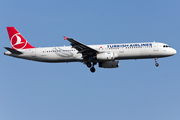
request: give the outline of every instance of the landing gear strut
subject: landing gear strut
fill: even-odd
[[[157,58],[155,58],[155,63],[156,61],[155,66],[158,67],[159,65],[157,62]]]

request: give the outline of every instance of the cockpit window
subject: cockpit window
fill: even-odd
[[[171,46],[165,45],[162,46],[165,47],[169,47]]]

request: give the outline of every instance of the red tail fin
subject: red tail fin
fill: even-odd
[[[20,33],[13,27],[7,27],[7,32],[8,30],[9,37],[11,44],[12,48],[16,50],[17,49],[29,49],[34,48],[34,47],[30,45]]]

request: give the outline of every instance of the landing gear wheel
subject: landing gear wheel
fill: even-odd
[[[155,66],[158,67],[159,65],[157,62],[157,58],[155,58],[155,63],[156,61]]]
[[[86,64],[89,69],[91,66],[92,66],[90,62],[87,62]]]
[[[93,74],[95,72],[95,68],[93,67],[92,66],[90,70]]]
[[[157,63],[154,65],[157,67],[160,65]]]

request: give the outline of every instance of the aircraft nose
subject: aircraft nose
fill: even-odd
[[[177,52],[175,49],[172,49],[172,53],[174,56]]]

